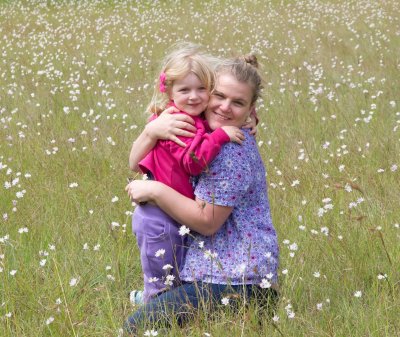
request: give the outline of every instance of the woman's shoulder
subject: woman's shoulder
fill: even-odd
[[[254,159],[258,152],[257,147],[254,147],[254,137],[249,134],[245,133],[245,139],[241,145],[233,142],[230,142],[223,145],[220,152],[211,164],[210,171],[215,175],[227,174],[228,171],[235,171],[240,170],[247,171],[251,170],[252,162],[253,162],[252,157]],[[226,171],[223,173],[221,172]]]
[[[240,129],[244,132],[245,138],[241,145],[237,144],[238,143],[231,142],[227,143],[222,147],[221,154],[224,153],[225,156],[237,155],[240,158],[244,158],[253,154],[258,151],[256,144],[255,137],[250,134],[248,129]]]

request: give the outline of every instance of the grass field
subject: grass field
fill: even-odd
[[[243,307],[236,313],[225,306],[212,317],[205,309],[193,323],[182,328],[174,327],[168,332],[149,326],[140,335],[184,336],[400,336],[400,27],[400,4],[397,0],[223,1],[131,1],[15,1],[0,3],[0,336],[117,336],[124,320],[133,310],[127,296],[128,290],[141,287],[142,278],[137,248],[130,226],[130,214],[133,209],[123,189],[129,175],[128,157],[131,144],[142,129],[146,119],[144,111],[151,97],[154,79],[158,76],[159,62],[168,47],[177,41],[191,41],[204,45],[211,54],[229,56],[254,52],[262,63],[265,89],[258,106],[260,121],[257,138],[268,172],[269,194],[274,224],[278,232],[281,254],[280,277],[281,298],[273,319],[259,324],[257,307]]]

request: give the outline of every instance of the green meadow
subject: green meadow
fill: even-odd
[[[129,148],[146,123],[145,109],[151,98],[161,59],[169,47],[178,41],[189,41],[201,44],[213,55],[225,57],[254,53],[262,64],[264,83],[263,96],[256,105],[259,118],[257,140],[266,168],[273,221],[279,236],[281,259],[279,273],[280,301],[271,317],[262,316],[256,303],[233,310],[228,305],[213,313],[204,308],[191,324],[166,330],[148,325],[138,336],[146,336],[400,336],[400,3],[396,0],[346,0],[150,1],[10,1],[0,3],[0,336],[121,336],[122,323],[134,309],[129,301],[128,291],[142,288],[141,268],[130,217],[133,207],[124,190],[127,177],[134,177],[128,166]]]

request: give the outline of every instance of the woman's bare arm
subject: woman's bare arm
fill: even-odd
[[[178,222],[203,235],[210,236],[217,232],[230,215],[233,209],[233,207],[221,206],[208,203],[197,198],[193,200],[182,195],[178,192],[166,185],[156,181],[151,181],[135,180],[128,184],[125,189],[132,200],[137,203],[142,202],[153,202]]]

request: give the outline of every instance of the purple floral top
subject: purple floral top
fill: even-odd
[[[191,241],[183,268],[180,275],[182,280],[189,281],[201,280],[205,282],[221,284],[260,284],[262,279],[266,279],[273,283],[277,283],[277,273],[279,252],[276,233],[272,223],[266,185],[266,172],[254,138],[245,130],[246,138],[242,145],[231,143],[225,144],[222,148],[220,153],[211,164],[208,172],[202,173],[195,188],[195,195],[202,200],[218,205],[233,207],[233,211],[217,233],[208,237],[195,233],[195,239]]]

